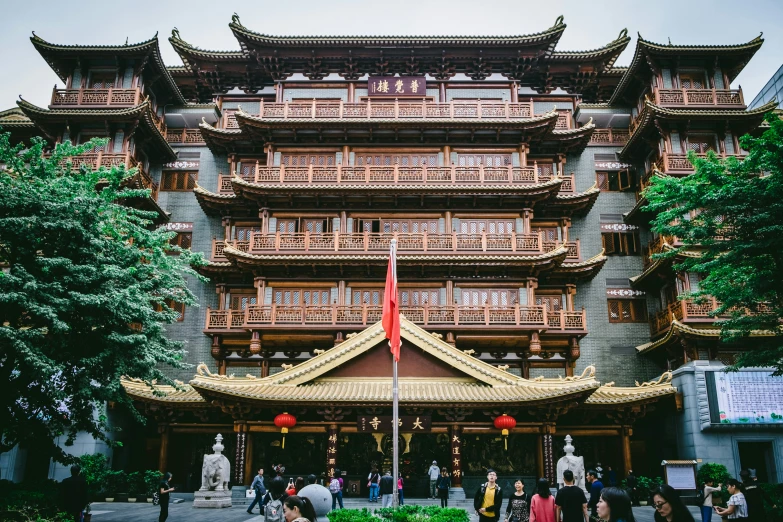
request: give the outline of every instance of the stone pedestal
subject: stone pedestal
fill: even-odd
[[[232,505],[232,494],[230,490],[196,491],[194,494],[194,498],[193,507],[200,508],[230,508]]]

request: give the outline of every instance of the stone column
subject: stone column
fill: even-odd
[[[334,476],[334,472],[338,465],[337,456],[339,441],[338,442],[339,434],[339,427],[335,424],[330,424],[327,431],[328,435],[326,459],[327,468],[327,476],[330,480]]]

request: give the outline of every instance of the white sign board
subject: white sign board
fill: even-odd
[[[711,422],[718,424],[778,424],[783,425],[783,377],[771,377],[771,371],[746,371],[725,373],[721,371],[713,372],[708,382],[712,381],[714,385],[714,400],[709,401]]]
[[[697,489],[693,465],[674,465],[666,464],[666,476],[667,484],[673,488],[679,490],[693,490]]]

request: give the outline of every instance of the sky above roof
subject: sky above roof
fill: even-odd
[[[0,50],[5,71],[0,86],[0,110],[13,107],[19,95],[40,106],[48,105],[54,84],[63,85],[30,43],[31,32],[50,42],[62,44],[119,44],[147,40],[158,32],[166,65],[182,65],[181,61],[168,42],[172,28],[177,27],[184,41],[203,49],[238,50],[239,45],[227,25],[236,11],[243,25],[254,31],[277,35],[350,35],[379,34],[408,35],[515,35],[539,32],[552,26],[559,15],[564,15],[567,26],[557,50],[586,50],[603,46],[615,39],[624,27],[633,39],[615,65],[622,66],[630,63],[639,32],[648,41],[677,44],[731,44],[747,42],[763,31],[766,42],[733,84],[742,86],[746,102],[750,102],[783,62],[783,0],[712,0],[708,2],[615,0],[426,0],[361,1],[357,0],[301,0],[282,2],[191,0],[187,2],[140,0],[129,3],[82,0],[72,6],[49,0],[38,0],[32,12],[28,3],[16,2],[2,6],[5,23],[0,34]]]

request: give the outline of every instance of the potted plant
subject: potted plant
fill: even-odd
[[[106,489],[106,478],[108,470],[106,456],[102,454],[95,454],[93,455],[83,455],[79,458],[82,471],[81,473],[85,480],[87,487],[88,497],[88,501],[91,502],[105,498],[104,493]]]
[[[722,490],[718,493],[713,493],[713,505],[724,505],[729,497],[728,491],[726,488],[726,481],[731,477],[725,465],[713,463],[703,463],[697,472],[697,488],[703,488],[705,483],[710,479],[717,488],[718,483],[723,485]]]
[[[128,502],[136,502],[139,495],[140,495],[144,488],[143,484],[139,482],[141,482],[141,476],[140,472],[132,472],[127,474],[128,490]]]
[[[146,500],[149,504],[153,502],[153,496],[156,491],[161,479],[161,474],[156,470],[146,470],[143,475],[144,490],[146,495]]]

